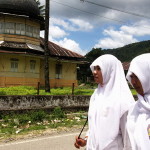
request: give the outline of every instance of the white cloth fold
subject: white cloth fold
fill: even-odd
[[[142,54],[142,55],[135,57],[131,62],[129,70],[127,74],[127,78],[132,85],[130,75],[133,73],[137,76],[140,81],[141,82],[144,93],[144,96],[142,96],[138,94],[138,100],[131,110],[129,112],[127,120],[127,129],[133,150],[150,150],[150,141],[148,133],[148,126],[150,125],[148,120],[150,119],[150,54]]]
[[[105,150],[106,147],[115,140],[119,133],[120,121],[120,119],[122,116],[129,108],[134,102],[133,97],[130,91],[126,81],[122,65],[120,61],[115,57],[111,55],[103,55],[95,60],[90,66],[92,71],[94,70],[94,66],[98,66],[101,68],[103,79],[103,86],[98,85],[98,88],[96,89],[91,97],[88,115],[89,131],[88,133],[87,150]]]

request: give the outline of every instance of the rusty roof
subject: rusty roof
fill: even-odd
[[[0,49],[1,53],[3,48],[4,51],[5,49],[5,52],[9,49],[10,52],[12,49],[12,53],[14,51],[20,52],[25,51],[31,52],[29,51],[34,51],[35,53],[39,53],[44,55],[44,39],[42,38],[40,38],[40,44],[42,45],[38,46],[34,45],[22,42],[23,43],[19,42],[4,41],[0,41],[0,47],[2,48],[1,51]],[[48,43],[48,47],[50,51],[50,55],[56,57],[68,58],[69,60],[69,58],[74,59],[82,59],[85,57],[77,53],[64,48],[54,43],[49,41]]]
[[[4,41],[1,41],[0,46],[1,47],[5,47],[14,48],[27,49],[28,49],[28,47],[26,43],[14,42],[6,41],[8,42]]]
[[[50,51],[50,54],[54,56],[58,56],[69,57],[79,58],[83,58],[85,57],[75,52],[71,51],[56,44],[50,41],[48,43],[48,47]],[[44,40],[45,39],[41,38],[41,45],[43,48],[44,44]]]

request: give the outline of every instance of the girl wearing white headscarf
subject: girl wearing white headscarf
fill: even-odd
[[[87,139],[86,150],[125,150],[129,149],[127,142],[125,140],[125,127],[127,111],[133,102],[134,102],[133,97],[130,91],[126,81],[122,65],[120,61],[115,57],[111,55],[103,55],[99,57],[90,65],[90,67],[93,73],[94,71],[94,67],[98,65],[101,70],[103,80],[103,84],[98,83],[98,88],[96,89],[91,97],[90,102],[88,116],[88,123],[89,129],[87,135]],[[75,147],[79,148],[83,145],[82,144],[78,142],[78,138],[76,142],[80,144]]]
[[[150,54],[142,54],[142,55],[135,57],[131,62],[129,70],[127,74],[127,78],[131,84],[137,90],[138,94],[138,100],[133,107],[129,112],[127,120],[127,132],[128,132],[132,147],[133,150],[150,150]],[[132,79],[133,74],[135,77],[136,75],[138,82],[137,80],[134,84],[134,79]],[[141,89],[140,86],[136,84],[138,84],[139,81],[141,84]],[[139,92],[139,87],[141,91],[142,89],[142,92]]]

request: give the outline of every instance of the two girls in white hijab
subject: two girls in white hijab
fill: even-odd
[[[95,68],[95,67],[99,67],[102,77],[102,82],[98,82],[98,88],[96,89],[91,97],[90,102],[88,116],[88,123],[89,129],[87,135],[86,150],[129,150],[128,146],[128,142],[124,139],[126,139],[125,128],[127,112],[128,110],[134,102],[134,100],[127,83],[125,77],[122,65],[120,61],[115,57],[111,55],[103,55],[99,57],[91,64],[91,66],[90,67],[93,73],[95,80],[96,81],[98,77],[98,72]],[[79,139],[77,138],[75,143],[75,147],[78,148],[85,145],[83,141],[83,139]]]
[[[132,146],[132,150],[150,150],[150,53],[146,54],[143,54],[136,57],[132,60],[130,66],[129,70],[127,74],[127,79],[136,90],[138,94],[138,100],[133,107],[129,112],[127,122],[127,131],[129,135],[130,141]]]

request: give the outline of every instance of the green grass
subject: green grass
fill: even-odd
[[[20,114],[12,113],[5,115],[6,114],[1,114],[0,125],[0,142],[1,140],[1,139],[5,139],[9,138],[13,136],[17,136],[29,133],[35,131],[49,129],[55,129],[61,127],[65,127],[70,128],[74,126],[75,125],[83,125],[85,121],[85,116],[84,118],[83,113],[79,112],[76,114],[72,114],[68,115],[64,113],[60,107],[56,107],[51,113],[43,111],[44,110],[36,110]]]
[[[10,87],[0,88],[0,95],[37,95],[37,89],[33,88],[35,87],[23,86],[17,86],[15,87]],[[41,89],[39,93],[39,95],[71,95],[72,93],[72,88],[70,87],[64,87],[62,88],[51,88],[51,92],[50,93],[46,93],[44,89]],[[75,87],[74,91],[74,95],[91,95],[93,93],[93,89],[91,88],[83,87],[85,88],[81,87]]]
[[[15,87],[10,87],[0,88],[0,95],[37,95],[37,89],[33,88],[35,87],[25,86],[17,86]],[[40,89],[39,95],[71,95],[72,93],[72,88],[70,87],[64,87],[60,88],[51,88],[51,92],[50,93],[46,93],[44,89]],[[74,95],[92,95],[92,94],[94,90],[94,88],[96,88],[96,86],[94,87],[89,85],[85,85],[87,86],[81,86],[83,87],[77,86],[79,87],[75,87],[74,91]],[[137,94],[135,90],[133,89],[131,89],[132,94],[135,95]]]

